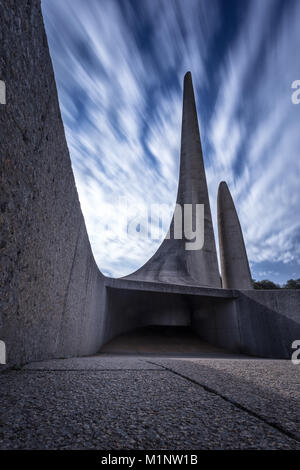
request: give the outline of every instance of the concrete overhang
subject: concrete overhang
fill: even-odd
[[[201,297],[234,299],[238,297],[238,294],[235,290],[218,288],[204,287],[189,285],[172,284],[155,282],[122,279],[106,278],[104,282],[105,287],[116,289],[131,290],[135,290],[149,292],[155,292],[201,296]]]

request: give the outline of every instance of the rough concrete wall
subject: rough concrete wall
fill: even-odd
[[[300,290],[284,290],[260,291],[250,290],[248,291],[240,291],[238,299],[238,308],[240,335],[241,341],[241,352],[262,357],[277,358],[290,358],[293,351],[291,348],[292,342],[300,339]]]
[[[293,351],[291,347],[294,340],[300,339],[300,290],[294,290],[262,291],[248,290],[235,291],[237,296],[236,300],[214,299],[192,298],[192,325],[201,338],[215,345],[220,346],[232,351],[254,356],[272,358],[290,358]]]
[[[6,342],[9,364],[17,364],[45,358],[93,353],[98,349],[101,342],[101,314],[103,315],[104,296],[103,277],[96,266],[91,250],[78,198],[62,123],[53,71],[43,24],[39,1],[0,0],[0,33],[1,37],[0,78],[6,82],[7,104],[0,107],[1,195],[0,219],[1,227],[0,251],[1,259],[1,305],[0,338]]]
[[[240,342],[240,335],[238,318],[238,314],[236,306],[236,300],[232,299],[208,299],[194,297],[189,298],[192,306],[192,326],[201,339],[215,345],[229,350],[235,352],[240,352],[241,347]]]

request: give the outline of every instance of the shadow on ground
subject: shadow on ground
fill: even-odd
[[[135,329],[127,333],[119,335],[110,341],[101,348],[101,353],[118,354],[140,354],[179,355],[225,355],[231,353],[201,340],[194,332],[190,326],[158,326],[154,325]]]

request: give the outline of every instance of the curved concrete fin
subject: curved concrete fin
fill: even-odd
[[[192,248],[186,249],[186,239],[174,239],[174,214],[170,227],[170,239],[165,239],[157,251],[147,263],[134,273],[125,278],[178,284],[216,287],[220,287],[220,279],[212,221],[200,137],[194,93],[191,73],[189,71],[184,78],[183,106],[181,140],[181,152],[179,181],[177,199],[177,203],[184,213],[184,204],[192,204],[192,225],[195,229],[196,204],[204,204],[204,243],[202,248],[195,250],[196,245]]]
[[[249,289],[253,289],[252,279],[242,231],[233,200],[226,182],[222,181],[219,186],[218,193],[218,226],[222,281],[223,288]]]

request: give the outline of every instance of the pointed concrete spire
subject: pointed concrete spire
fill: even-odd
[[[165,239],[157,251],[148,262],[137,271],[125,278],[178,284],[217,287],[221,287],[213,228],[201,145],[191,72],[187,72],[184,79],[183,103],[180,169],[177,202],[183,210],[185,204],[193,204],[193,218],[195,220],[196,204],[204,204],[204,244],[201,250],[186,250],[186,239],[174,239],[174,214],[170,228],[170,239]]]
[[[198,251],[185,252],[185,256],[189,275],[197,281],[201,285],[220,287],[220,279],[212,221],[203,157],[194,92],[191,72],[187,72],[184,78],[183,107],[181,139],[181,151],[179,183],[177,199],[178,204],[204,204],[204,245],[202,249]]]
[[[248,289],[252,289],[253,287],[249,265],[241,227],[231,194],[225,181],[220,183],[218,193],[218,228],[222,278],[222,284],[224,288]]]

